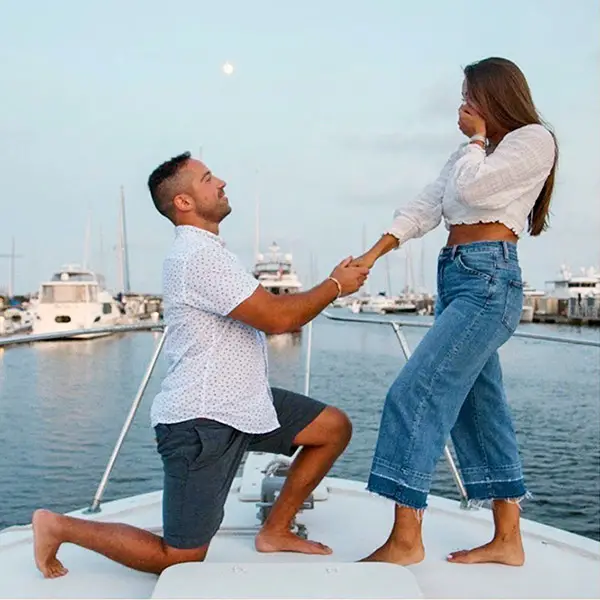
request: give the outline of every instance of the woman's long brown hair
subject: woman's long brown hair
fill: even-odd
[[[491,57],[469,65],[464,69],[464,73],[469,97],[481,112],[490,132],[505,134],[529,124],[540,124],[548,128],[554,139],[556,148],[555,161],[531,212],[528,217],[528,230],[531,236],[537,236],[548,228],[551,196],[553,192],[558,158],[558,147],[554,134],[542,120],[535,107],[527,80],[521,70],[511,61],[501,58]]]

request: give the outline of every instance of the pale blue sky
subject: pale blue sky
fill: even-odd
[[[140,291],[159,291],[162,260],[172,237],[172,226],[156,213],[145,187],[149,172],[164,159],[185,150],[202,153],[213,171],[227,180],[232,213],[221,228],[228,245],[251,267],[258,168],[263,248],[274,239],[294,254],[300,274],[308,284],[311,252],[321,278],[344,256],[361,252],[363,226],[371,243],[391,220],[394,208],[407,201],[433,177],[462,138],[455,126],[464,64],[494,54],[518,62],[528,78],[538,107],[557,132],[562,154],[550,233],[520,244],[525,279],[541,287],[564,261],[574,269],[599,263],[600,247],[600,74],[599,12],[597,0],[540,0],[489,2],[466,0],[409,2],[404,0],[236,1],[29,1],[0,0],[0,212],[3,216],[0,253],[8,253],[12,234],[23,257],[17,260],[16,292],[32,291],[62,263],[82,262],[87,214],[92,213],[93,266],[102,268],[114,289],[116,282],[116,241],[120,184],[126,189],[132,287]],[[426,284],[433,288],[436,255],[446,236],[442,225],[424,239]],[[393,291],[405,283],[402,250],[390,259]],[[372,289],[385,288],[384,264],[373,270]],[[0,260],[0,287],[6,287],[9,261]],[[413,241],[414,271],[419,274],[420,241]],[[220,68],[226,60],[236,65],[234,76],[225,77]],[[105,253],[99,254],[101,230]]]

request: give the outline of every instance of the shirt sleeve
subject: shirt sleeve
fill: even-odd
[[[239,259],[232,253],[221,246],[213,248],[204,248],[190,255],[187,259],[184,269],[184,303],[199,309],[225,316],[254,293],[260,283],[244,267]]]
[[[452,168],[461,150],[459,149],[452,154],[435,181],[426,186],[419,195],[406,205],[397,209],[394,213],[394,219],[391,226],[383,233],[388,233],[399,239],[399,246],[411,239],[421,237],[439,225],[442,218],[442,201],[445,188]]]
[[[463,156],[456,162],[452,175],[455,181],[457,200],[465,206],[492,209],[505,207],[517,198],[544,182],[553,166],[555,157],[555,145],[553,135],[542,125],[528,125],[507,134],[494,151],[489,156],[478,144],[469,144]]]

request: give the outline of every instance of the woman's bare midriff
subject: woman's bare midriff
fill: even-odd
[[[511,230],[501,223],[479,223],[477,224],[463,224],[451,226],[447,242],[448,246],[458,245],[484,241],[503,241],[516,243],[519,237]]]

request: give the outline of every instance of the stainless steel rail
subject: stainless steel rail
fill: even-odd
[[[465,487],[448,445],[445,445],[444,450],[444,454],[450,469],[451,473],[460,495],[461,499],[461,507],[466,508],[468,507],[468,495]],[[406,360],[408,360],[412,354],[410,347],[402,330],[400,325],[394,322],[392,326],[401,347]]]
[[[321,313],[330,320],[354,323],[358,323],[377,324],[389,326],[395,323],[398,327],[425,328],[431,328],[434,323],[388,319],[366,318],[343,317],[331,314],[329,311]],[[600,340],[595,340],[554,336],[516,331],[512,337],[577,345],[596,347],[600,347]]]
[[[111,473],[126,436],[130,428],[138,409],[151,376],[153,372],[163,347],[166,339],[167,329],[166,326],[157,344],[154,352],[131,406],[111,455],[100,482],[91,505],[86,512],[93,513],[100,511],[100,505]]]

